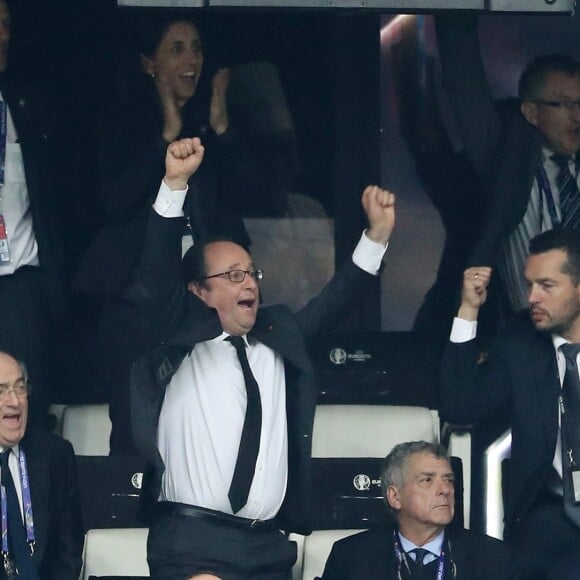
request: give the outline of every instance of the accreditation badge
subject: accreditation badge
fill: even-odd
[[[0,265],[4,264],[9,263],[11,259],[10,254],[9,244],[5,222],[4,215],[0,215]]]
[[[4,568],[7,580],[11,580],[20,578],[19,574],[14,562],[8,553],[3,553],[3,568]]]

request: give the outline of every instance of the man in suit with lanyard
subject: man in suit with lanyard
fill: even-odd
[[[197,244],[180,261],[182,205],[188,179],[201,163],[204,149],[198,139],[186,139],[170,144],[166,158],[166,173],[150,217],[140,269],[140,286],[145,308],[156,318],[164,338],[162,347],[138,360],[132,369],[132,408],[135,443],[151,466],[143,483],[143,497],[155,503],[148,541],[148,558],[152,577],[184,578],[201,571],[213,573],[224,580],[260,579],[285,580],[296,557],[296,547],[278,530],[310,532],[310,452],[316,393],[314,371],[307,352],[307,340],[342,314],[350,299],[371,291],[394,225],[394,195],[376,186],[367,186],[361,200],[371,227],[364,232],[351,260],[344,265],[318,296],[295,315],[285,306],[259,308],[261,272],[241,245],[222,239]]]
[[[580,565],[580,480],[576,462],[580,454],[580,387],[577,363],[580,338],[580,232],[563,228],[542,233],[531,240],[525,273],[528,289],[529,310],[509,324],[493,343],[487,358],[482,363],[475,343],[478,313],[486,298],[492,270],[488,267],[472,267],[465,270],[461,302],[443,359],[442,378],[441,415],[447,420],[465,423],[482,423],[500,415],[507,416],[512,430],[512,447],[505,507],[504,538],[513,545],[514,573],[516,578],[552,578],[560,580],[577,578]]]
[[[441,61],[443,82],[459,125],[462,140],[483,191],[488,195],[488,208],[481,236],[472,253],[469,264],[497,267],[502,290],[508,302],[504,318],[527,306],[526,285],[523,275],[529,241],[536,235],[559,225],[580,229],[580,201],[576,155],[580,149],[580,64],[570,56],[557,54],[540,56],[527,65],[519,79],[519,105],[507,110],[498,108],[487,81],[479,48],[477,15],[452,12],[436,16],[438,42]]]
[[[508,568],[508,548],[497,540],[455,527],[449,527],[454,515],[454,476],[446,450],[440,445],[423,441],[414,441],[396,445],[385,459],[381,471],[381,487],[383,496],[396,524],[350,536],[335,543],[325,567],[323,580],[364,580],[438,579],[485,580],[507,578]]]
[[[52,187],[54,170],[51,144],[46,126],[55,115],[43,93],[36,87],[27,87],[8,66],[12,22],[7,0],[0,0],[0,303],[0,347],[27,361],[29,372],[35,387],[35,397],[30,410],[30,424],[36,428],[44,428],[55,373],[52,369],[52,345],[54,341],[54,321],[63,314],[61,233],[57,225],[58,204]]]
[[[70,580],[78,578],[81,570],[84,536],[81,518],[81,509],[73,449],[69,442],[53,434],[27,430],[30,387],[25,367],[8,353],[0,351],[0,529],[0,578],[35,580]]]

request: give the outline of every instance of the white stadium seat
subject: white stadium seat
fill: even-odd
[[[118,528],[116,529],[96,529],[88,530],[85,539],[82,580],[87,580],[92,576],[140,576],[149,577],[149,570],[146,558],[146,547],[148,528]]]
[[[90,404],[86,405],[72,405],[65,407],[62,417],[62,437],[71,442],[76,455],[97,456],[104,456],[109,455],[109,439],[111,431],[111,422],[109,418],[109,406],[105,404]]]

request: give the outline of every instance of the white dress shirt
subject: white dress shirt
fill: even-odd
[[[38,266],[39,262],[37,242],[35,236],[21,148],[17,140],[16,131],[9,108],[7,114],[7,131],[5,159],[5,175],[4,184],[0,186],[0,214],[4,215],[10,254],[10,262],[0,262],[0,275],[12,274],[19,268],[26,265]]]

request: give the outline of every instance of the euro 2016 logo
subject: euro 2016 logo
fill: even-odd
[[[353,485],[357,491],[369,491],[371,484],[371,480],[369,476],[365,474],[359,474],[354,477],[353,481]]]
[[[340,365],[345,364],[347,358],[347,354],[345,350],[341,348],[334,348],[329,352],[329,357],[331,362],[336,365]]]

